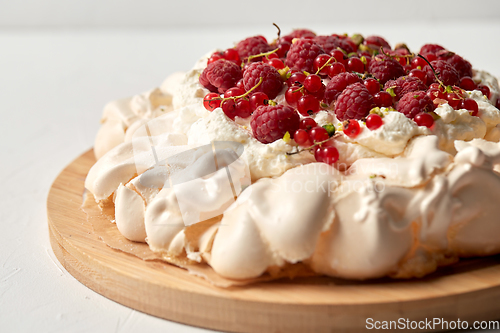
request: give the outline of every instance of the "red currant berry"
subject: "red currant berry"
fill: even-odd
[[[490,90],[488,86],[484,85],[478,85],[477,88],[479,90],[483,93],[483,95],[487,97],[489,100],[490,96]]]
[[[317,92],[321,89],[323,85],[322,80],[320,76],[315,74],[310,74],[312,75],[308,75],[304,81],[304,86],[308,91],[313,93]]]
[[[323,162],[323,151],[324,151],[322,147],[316,147],[314,151],[314,156],[316,161],[319,162]]]
[[[365,69],[364,64],[360,59],[356,57],[349,58],[347,65],[348,70],[352,72],[363,73],[365,72]]]
[[[315,120],[309,117],[307,117],[302,119],[301,119],[299,127],[301,129],[308,131],[317,126],[318,126]]]
[[[417,56],[418,57],[414,57],[411,62],[411,67],[414,69],[422,69],[426,66],[428,66],[427,62],[423,59]]]
[[[220,59],[224,59],[224,58],[221,52],[217,52],[213,53],[210,57],[207,62],[207,65],[212,63]]]
[[[433,101],[438,98],[441,99],[446,100],[446,94],[440,90],[435,88],[431,88],[427,91],[427,95]]]
[[[393,105],[393,99],[391,95],[388,92],[382,91],[379,92],[373,95],[374,97],[374,101],[378,107],[389,107]]]
[[[281,58],[285,58],[287,53],[289,50],[291,46],[291,43],[287,41],[282,40],[279,44],[278,47],[278,51],[276,51],[277,55]]]
[[[357,121],[353,119],[348,119],[350,120],[345,121],[343,125],[343,130],[344,134],[345,134],[352,139],[353,138],[357,137],[361,131],[361,128],[358,122],[359,121]]]
[[[473,116],[477,116],[478,112],[478,105],[476,101],[470,98],[466,98],[462,100],[461,99],[459,106],[460,109],[464,109],[469,110],[470,114]]]
[[[477,87],[477,86],[471,77],[465,76],[460,79],[460,84],[459,84],[461,88],[468,91],[472,91],[476,89]]]
[[[234,119],[237,114],[236,109],[236,105],[234,100],[233,99],[229,99],[229,100],[224,101],[221,106],[223,111],[226,115],[229,118],[234,120]]]
[[[461,101],[461,98],[455,93],[448,93],[446,96],[446,100],[447,100],[449,105],[455,109],[457,109],[457,108]]]
[[[252,111],[249,100],[245,99],[238,99],[236,103],[236,116],[238,116],[242,118],[246,118],[250,116],[252,113]]]
[[[339,155],[339,153],[336,147],[331,146],[327,146],[327,147],[322,148],[321,157],[322,155],[322,162],[326,163],[330,165],[331,165],[338,161]]]
[[[276,53],[272,53],[268,55],[267,54],[267,58],[268,60],[273,59],[278,59],[279,57]]]
[[[216,93],[208,93],[204,98],[203,103],[204,107],[209,111],[212,111],[217,108],[220,107],[221,103],[221,99],[219,95]]]
[[[244,91],[245,91],[244,84],[244,83],[243,79],[241,79],[237,82],[236,87],[238,88]]]
[[[304,73],[300,72],[295,72],[288,78],[287,83],[289,87],[294,86],[299,86],[303,84],[305,79],[306,79],[306,75]]]
[[[297,103],[299,99],[303,96],[303,91],[299,88],[301,87],[293,86],[289,88],[288,88],[286,92],[285,93],[285,97],[286,101],[290,106],[295,107],[297,106]]]
[[[240,66],[241,62],[237,49],[231,48],[224,51],[223,56],[225,59],[233,62]]]
[[[414,119],[418,126],[424,126],[428,128],[432,127],[432,126],[434,123],[434,118],[428,113],[421,113],[417,115],[416,115]]]
[[[251,110],[255,110],[260,106],[267,105],[268,103],[269,98],[268,97],[265,93],[261,92],[255,92],[257,93],[253,93],[249,99],[250,105]]]
[[[297,104],[297,109],[302,115],[306,116],[319,112],[320,108],[320,104],[318,99],[314,96],[310,95],[304,95],[298,99]]]
[[[335,63],[329,67],[328,74],[329,77],[333,77],[341,73],[346,72],[346,70],[345,66],[341,63],[339,62],[337,62]]]
[[[498,97],[496,102],[495,107],[500,110],[500,97]]]
[[[304,130],[302,129],[298,129],[294,134],[294,139],[297,144],[301,146],[304,146],[309,145],[310,141],[311,141],[310,138],[309,134]]]
[[[377,129],[383,125],[383,121],[380,115],[376,114],[370,114],[366,119],[366,127],[372,131]]]
[[[321,54],[317,56],[314,61],[314,70],[317,72],[320,68],[324,67],[323,68],[318,74],[327,75],[329,70],[329,66],[322,67],[329,61],[331,57],[329,55],[325,54]],[[335,62],[333,59],[332,59],[329,64],[330,65]]]
[[[380,84],[376,79],[372,78],[369,78],[364,81],[364,84],[367,89],[373,95],[379,92],[380,90]]]
[[[269,59],[268,64],[277,69],[278,70],[285,68],[285,65],[282,60],[275,58],[271,59]]]
[[[224,94],[224,96],[225,98],[234,97],[240,96],[244,94],[246,92],[242,89],[237,87],[235,87],[228,89]]]
[[[409,77],[414,77],[420,79],[425,85],[427,82],[427,76],[425,72],[423,70],[419,69],[412,69],[409,73]]]
[[[309,135],[310,137],[315,143],[327,140],[329,137],[329,135],[326,129],[322,127],[318,126],[316,126],[309,131]]]
[[[340,50],[339,49],[335,49],[331,51],[330,55],[338,61],[336,62],[339,62],[345,65],[347,64],[347,58],[344,53]]]

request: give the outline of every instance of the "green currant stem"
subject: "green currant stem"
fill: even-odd
[[[280,49],[278,48],[277,48],[273,50],[268,52],[262,53],[255,55],[249,56],[247,60],[247,63],[249,63],[252,59],[264,56],[266,57],[271,54],[276,52]]]
[[[332,59],[336,60],[334,61],[337,62],[337,60],[335,58],[331,57],[330,57],[326,63],[320,68],[317,70],[315,74],[316,74],[316,75],[328,65],[329,65]]]
[[[221,103],[227,100],[234,100],[246,97],[247,96],[253,91],[263,82],[263,78],[261,77],[260,76],[259,82],[253,87],[242,95],[238,96],[229,97],[225,98],[217,97],[210,99],[209,101],[217,100],[221,100]]]
[[[337,133],[327,139],[316,143],[306,148],[300,149],[295,150],[297,151],[291,152],[286,152],[286,154],[290,156],[293,155],[298,154],[304,151],[310,151],[316,147],[317,147],[328,141],[329,141],[339,135]]]

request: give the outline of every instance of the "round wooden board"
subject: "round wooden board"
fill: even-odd
[[[448,321],[467,320],[471,326],[474,320],[492,320],[500,318],[500,256],[463,261],[453,266],[441,268],[438,272],[420,280],[400,280],[382,279],[374,281],[357,282],[321,277],[260,283],[244,287],[218,288],[180,268],[158,261],[146,261],[109,247],[94,234],[81,208],[86,174],[95,161],[93,151],[89,150],[65,168],[53,183],[48,197],[47,208],[51,242],[54,253],[63,266],[78,280],[101,295],[127,306],[152,315],[195,326],[226,331],[243,332],[330,332],[334,330],[356,332],[364,329],[368,318],[378,321],[396,321],[401,318],[417,321],[435,318],[441,318]]]

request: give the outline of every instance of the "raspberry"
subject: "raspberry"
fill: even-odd
[[[428,112],[433,111],[435,107],[432,100],[427,96],[426,91],[413,91],[405,94],[400,100],[397,106],[397,110],[405,115],[409,118],[414,118],[418,114],[422,112]]]
[[[455,54],[446,61],[456,69],[458,73],[460,78],[465,77],[465,76],[472,77],[473,73],[472,72],[472,66],[468,61],[464,59],[460,56],[456,54]]]
[[[254,135],[257,140],[263,143],[271,143],[282,138],[288,132],[292,137],[298,128],[299,129],[300,118],[297,112],[290,107],[281,104],[274,106],[269,105],[265,106],[261,106],[252,114],[250,124]]]
[[[274,99],[281,91],[283,87],[283,82],[281,77],[278,71],[273,67],[267,64],[260,62],[256,62],[249,65],[244,72],[243,79],[244,86],[247,91],[256,85],[262,76],[263,82],[253,91],[258,92],[262,92],[266,94],[269,99]]]
[[[317,36],[312,40],[321,47],[326,53],[330,53],[330,52],[338,47],[342,49],[347,53],[350,54],[348,53],[354,52],[354,50],[350,44],[344,39],[342,39],[337,36],[329,35],[331,36]]]
[[[369,36],[364,39],[363,44],[368,46],[373,49],[378,50],[379,50],[381,46],[382,48],[387,49],[391,49],[391,48],[388,42],[383,38],[379,36]]]
[[[392,58],[388,56],[384,55],[378,55],[373,57],[367,70],[384,85],[388,80],[397,78],[406,74],[403,67],[399,62]]]
[[[240,59],[245,59],[250,56],[259,54],[271,51],[271,47],[268,44],[263,38],[258,36],[253,36],[255,37],[250,37],[245,39],[241,41],[236,45],[236,49],[238,52]],[[258,61],[262,60],[262,56],[257,58],[253,59],[254,61]]]
[[[242,73],[240,67],[233,62],[221,59],[211,63],[206,67],[202,73],[199,78],[199,83],[210,91],[215,92],[224,93],[228,89],[235,86],[238,81],[242,78]]]
[[[399,101],[406,93],[410,92],[422,90],[427,90],[427,86],[419,79],[415,77],[403,76],[395,80],[388,80],[384,86],[384,90],[392,89],[395,95],[394,100]]]
[[[316,34],[312,31],[308,29],[295,29],[289,34],[282,37],[283,40],[290,42],[295,38],[312,38],[316,36]]]
[[[363,83],[355,83],[348,86],[339,96],[335,104],[335,112],[338,119],[342,121],[350,119],[361,119],[368,115],[370,110],[375,106],[373,98]]]
[[[327,85],[325,90],[325,94],[324,101],[329,105],[337,99],[338,97],[346,87],[354,83],[363,82],[356,74],[352,73],[345,72],[337,75],[333,77]]]
[[[460,80],[459,74],[457,70],[450,64],[443,60],[435,60],[430,62],[431,64],[435,71],[436,71],[437,75],[444,85],[458,85]],[[437,81],[433,71],[429,66],[426,66],[425,69],[427,76],[427,83],[429,84]]]
[[[419,52],[422,56],[427,57],[428,54],[434,54],[434,55],[439,51],[446,50],[445,48],[437,44],[426,44],[422,46]]]
[[[293,43],[287,55],[286,60],[286,64],[289,68],[300,71],[305,71],[313,73],[314,69],[314,61],[317,56],[325,53],[323,49],[318,45],[312,41],[308,39],[301,39]]]

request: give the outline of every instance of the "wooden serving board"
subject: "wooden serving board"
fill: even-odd
[[[186,270],[158,261],[146,261],[109,247],[96,236],[81,209],[86,174],[95,161],[93,151],[89,150],[63,170],[52,185],[48,198],[47,206],[51,245],[56,256],[63,266],[78,280],[101,295],[134,309],[162,318],[195,326],[227,331],[243,332],[330,332],[334,330],[356,332],[365,329],[367,317],[380,321],[396,321],[400,318],[419,321],[440,318],[448,321],[467,320],[471,326],[474,320],[494,320],[500,318],[500,256],[461,261],[455,265],[442,268],[436,273],[422,279],[404,280],[381,279],[373,281],[357,282],[322,277],[268,282],[242,287],[219,288],[200,278],[189,274]]]

